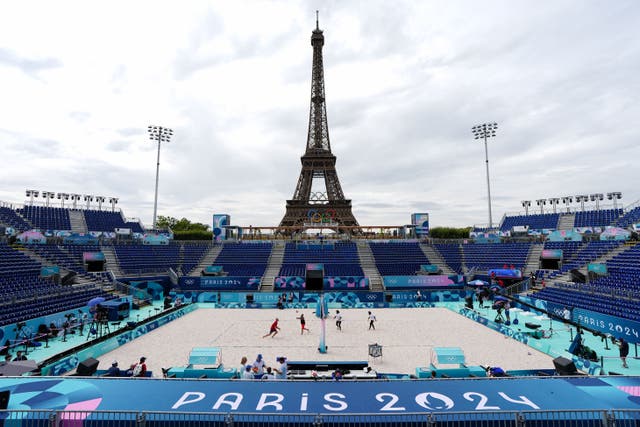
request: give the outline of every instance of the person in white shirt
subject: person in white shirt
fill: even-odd
[[[335,314],[334,318],[336,322],[336,326],[339,331],[342,331],[341,325],[342,321],[342,315],[341,315],[339,310],[336,310],[336,314]]]
[[[278,379],[286,379],[287,377],[287,365],[286,358],[284,357],[278,357],[277,360],[278,364],[277,368],[273,368],[276,373],[275,378]]]
[[[246,365],[243,372],[242,371],[242,375],[241,379],[244,380],[251,380],[255,378],[255,377],[252,371],[252,365]]]
[[[370,310],[368,313],[369,326],[369,330],[373,329],[374,330],[376,329],[375,326],[376,317]]]
[[[256,359],[253,363],[253,370],[257,377],[259,378],[264,374],[264,370],[265,364],[262,354],[258,354]]]

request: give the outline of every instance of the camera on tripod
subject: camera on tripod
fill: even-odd
[[[97,307],[96,316],[96,320],[101,323],[107,323],[108,321],[108,308],[102,306],[98,304]]]

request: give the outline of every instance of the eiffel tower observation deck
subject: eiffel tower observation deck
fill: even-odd
[[[302,168],[296,188],[292,199],[286,201],[286,212],[280,224],[281,227],[290,227],[297,230],[308,228],[330,227],[339,231],[346,231],[348,227],[355,227],[359,225],[352,212],[351,200],[345,198],[335,167],[336,157],[332,155],[327,120],[322,49],[324,44],[324,38],[323,31],[319,29],[318,19],[316,19],[316,28],[312,31],[311,42],[313,50],[311,97],[308,134],[305,154],[301,158]]]

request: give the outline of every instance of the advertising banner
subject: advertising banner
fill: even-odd
[[[60,274],[60,267],[58,266],[44,266],[46,267],[42,267],[40,273],[40,277],[49,277]]]
[[[214,241],[219,242],[226,240],[227,236],[226,235],[226,230],[225,226],[230,225],[230,215],[224,214],[213,214],[213,228],[212,226],[213,239]]]
[[[491,269],[487,271],[491,277],[500,278],[504,278],[515,279],[522,278],[522,272],[517,269]]]
[[[593,272],[600,275],[606,275],[607,273],[607,265],[603,263],[589,263],[588,266],[588,270],[589,272]]]
[[[572,312],[572,320],[575,322],[592,329],[609,334],[617,338],[621,337],[631,343],[640,343],[640,322],[630,320],[591,311],[579,308],[574,308]]]
[[[559,249],[544,249],[541,254],[541,259],[554,259],[559,260],[563,258],[563,250]]]
[[[367,277],[355,276],[329,276],[323,278],[323,288],[329,290],[333,289],[337,290],[346,289],[358,289],[363,290],[369,288],[369,280]],[[276,289],[290,289],[292,290],[305,288],[305,278],[298,276],[281,276],[275,278],[274,284]]]
[[[227,276],[218,276],[208,277],[180,277],[178,285],[181,289],[188,290],[225,290],[227,291],[256,290],[260,287],[261,277],[249,277]]]
[[[411,224],[415,226],[416,237],[420,237],[427,236],[429,233],[429,213],[415,213],[411,215]]]
[[[8,409],[58,410],[99,411],[129,411],[196,412],[202,414],[275,414],[309,415],[324,414],[394,414],[400,416],[405,413],[451,412],[452,420],[470,422],[475,414],[482,414],[486,425],[488,409],[494,411],[541,411],[536,419],[552,416],[557,424],[562,414],[549,414],[544,411],[577,410],[640,409],[640,405],[635,395],[640,385],[640,377],[602,377],[595,381],[591,377],[531,378],[514,378],[507,380],[491,378],[478,378],[471,381],[440,380],[434,381],[398,380],[384,383],[384,387],[373,387],[369,381],[343,381],[338,385],[332,381],[180,381],[125,379],[112,380],[96,378],[45,378],[39,377],[9,378],[0,380],[0,391],[10,391],[11,397]],[[103,418],[104,414],[87,414],[87,423],[94,418]],[[565,413],[568,421],[575,423],[575,414]],[[290,419],[282,418],[280,423],[285,426]],[[339,424],[349,424],[354,421],[344,419]],[[277,419],[269,418],[271,424],[279,424]],[[389,424],[403,419],[389,418]],[[168,413],[163,415],[169,421],[173,415]],[[594,417],[601,417],[602,413],[594,413]]]
[[[384,276],[383,281],[386,288],[391,289],[409,289],[434,288],[456,286],[462,286],[464,283],[464,278],[460,275],[421,275],[417,276]]]
[[[83,252],[83,262],[105,261],[105,256],[103,252]]]

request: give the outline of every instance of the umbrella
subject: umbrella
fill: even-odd
[[[489,284],[485,281],[477,279],[476,279],[469,282],[468,281],[468,285],[475,286],[484,286]]]
[[[88,301],[87,306],[92,307],[93,307],[105,301],[105,298],[103,297],[96,297]]]

